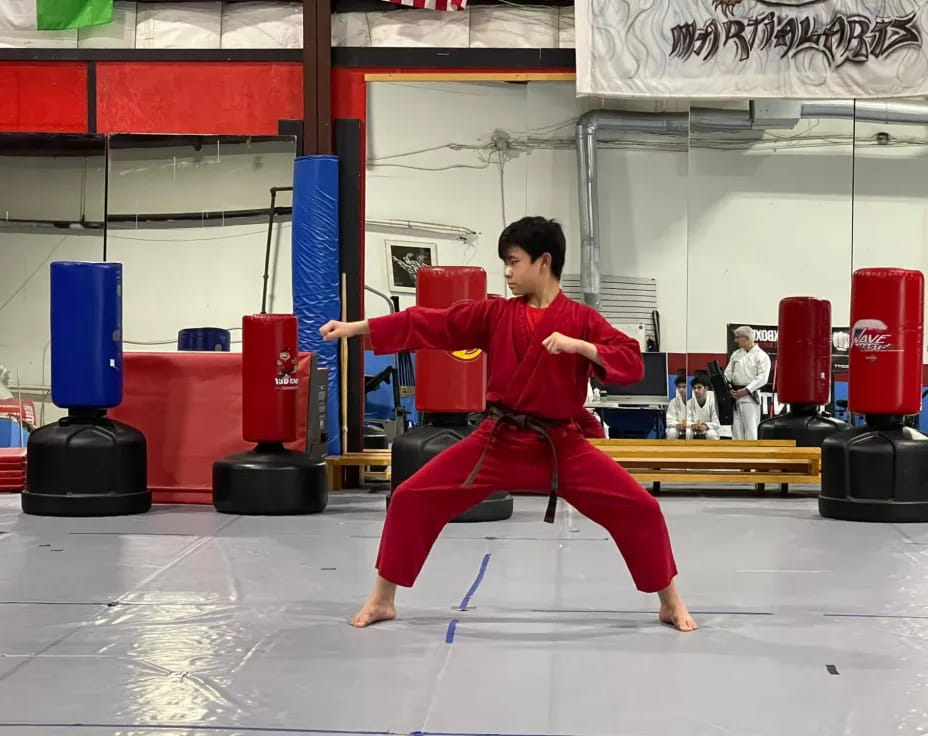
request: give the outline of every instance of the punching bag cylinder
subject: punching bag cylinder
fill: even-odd
[[[242,371],[243,415],[243,436],[246,441],[259,443],[279,442],[284,443],[296,440],[296,401],[299,382],[296,376],[298,358],[297,351],[298,329],[295,315],[262,315],[247,316],[243,320],[243,344],[249,346],[243,353]]]
[[[474,346],[463,346],[456,351],[420,350],[416,353],[417,370],[416,407],[419,412],[445,413],[465,413],[480,412],[485,409],[486,381],[486,356]],[[454,267],[426,267],[419,270],[417,276],[417,306],[433,308],[447,308],[463,301],[481,301],[486,299],[486,273],[482,268],[458,266]]]
[[[50,316],[52,401],[59,407],[70,409],[103,409],[115,407],[122,401],[122,265],[117,263],[55,262],[51,266],[51,303]]]
[[[231,348],[231,335],[229,331],[221,328],[203,327],[205,328],[186,328],[179,331],[178,336],[178,351],[204,351],[229,352]]]
[[[852,413],[868,415],[902,415],[919,413],[921,409],[924,278],[920,271],[900,269],[862,269],[855,272],[852,287],[849,406]]]
[[[789,406],[787,411],[762,421],[758,429],[758,439],[794,439],[798,446],[820,447],[827,437],[848,428],[847,424],[821,412],[820,407],[828,402],[831,382],[831,306],[829,301],[810,297],[791,297],[781,300],[779,307],[778,338],[778,396],[781,403]]]
[[[122,267],[117,263],[54,262],[50,265],[52,393],[54,403],[69,410],[67,416],[32,433],[28,441],[26,486],[21,497],[22,510],[27,514],[58,516],[101,516],[143,513],[151,508],[152,498],[147,486],[147,450],[145,436],[135,428],[107,418],[105,409],[117,406],[122,400]]]
[[[779,307],[778,340],[778,393],[780,402],[786,404],[823,405],[828,402],[830,390],[831,364],[831,306],[829,301],[807,297],[794,297],[781,300]]]
[[[920,271],[889,268],[859,270],[854,273],[852,285],[849,407],[854,413],[866,415],[866,424],[835,435],[824,442],[822,448],[822,483],[818,510],[822,516],[837,519],[896,523],[928,521],[928,437],[903,423],[904,416],[920,412],[923,334],[924,278]]]
[[[486,356],[475,346],[462,346],[456,351],[422,350],[416,351],[416,407],[423,415],[423,425],[396,437],[391,450],[391,485],[394,490],[434,457],[474,431],[475,426],[468,421],[467,414],[482,412],[485,408],[486,382]],[[465,300],[486,300],[486,272],[476,266],[422,267],[417,274],[417,307],[446,308]],[[498,492],[454,518],[452,522],[493,521],[511,518],[514,500],[509,492]]]
[[[297,393],[299,389],[297,344],[298,326],[295,315],[279,314],[262,314],[243,317],[242,393],[243,399],[243,439],[258,444],[254,449],[215,462],[213,466],[213,505],[218,512],[248,515],[315,514],[324,510],[328,499],[328,481],[323,457],[285,448],[283,444],[296,440]],[[318,422],[309,421],[309,432],[318,434]],[[314,354],[309,375],[316,376]],[[309,386],[310,396],[315,396],[319,387]],[[315,445],[309,437],[306,446]]]

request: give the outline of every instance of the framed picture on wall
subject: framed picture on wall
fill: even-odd
[[[437,265],[437,244],[422,242],[409,242],[385,240],[389,290],[393,292],[414,294],[416,290],[416,275],[419,269],[425,266],[432,266]]]

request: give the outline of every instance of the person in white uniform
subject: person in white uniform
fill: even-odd
[[[668,405],[665,417],[666,435],[666,439],[671,440],[676,440],[685,437],[687,416],[686,381],[685,376],[678,375],[675,382],[675,386],[676,392],[674,397]]]
[[[735,330],[735,341],[739,347],[731,356],[725,372],[725,376],[732,388],[731,393],[734,403],[732,430],[732,438],[736,440],[756,440],[760,416],[760,404],[758,392],[768,381],[771,365],[770,357],[755,343],[755,332],[750,326],[741,326]]]
[[[0,365],[0,400],[6,400],[14,398],[12,393],[7,386],[9,386],[11,373],[5,366]]]
[[[714,394],[709,388],[710,384],[707,378],[697,374],[691,382],[693,395],[687,403],[687,424],[686,435],[687,439],[697,439],[720,440],[720,422]]]

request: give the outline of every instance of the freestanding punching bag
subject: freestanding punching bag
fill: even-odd
[[[828,436],[849,428],[848,424],[823,413],[821,407],[828,402],[831,383],[831,305],[829,301],[810,297],[789,297],[780,301],[778,327],[778,394],[780,402],[789,406],[785,412],[761,422],[758,429],[758,439],[794,439],[798,446],[819,447]]]
[[[286,449],[283,444],[297,439],[298,341],[297,317],[287,314],[260,314],[243,317],[242,393],[243,397],[243,440],[256,443],[255,449],[216,461],[213,467],[213,504],[218,512],[248,515],[310,514],[324,511],[328,500],[328,482],[317,422],[310,422],[307,452]],[[319,388],[310,386],[310,397],[316,396]],[[314,377],[318,374],[311,365],[310,375]]]
[[[924,277],[920,271],[890,268],[857,270],[853,275],[851,305],[851,343],[849,353],[849,410],[866,416],[866,424],[834,435],[825,440],[822,447],[822,485],[819,497],[819,513],[825,517],[854,521],[899,522],[927,522],[928,515],[928,437],[904,424],[905,417],[920,412],[921,405],[924,305]]]
[[[456,351],[422,350],[416,351],[416,407],[422,416],[421,425],[396,437],[391,450],[391,488],[395,489],[439,453],[473,432],[477,426],[469,421],[469,415],[485,411],[486,396],[486,357],[481,351],[464,348]],[[452,266],[448,267],[422,267],[417,274],[417,306],[447,308],[462,300],[486,300],[486,272],[479,267]],[[455,522],[495,521],[511,518],[513,511],[513,496],[507,492],[498,492],[451,520]]]
[[[204,327],[200,328],[186,328],[179,331],[177,351],[203,351],[230,352],[231,346],[231,335],[229,330],[211,327]]]
[[[153,499],[147,487],[147,449],[145,436],[139,430],[106,417],[106,411],[122,402],[122,265],[118,263],[53,262],[50,267],[51,288],[50,335],[52,399],[56,405],[69,411],[67,416],[32,433],[28,441],[26,486],[21,497],[22,510],[27,514],[57,516],[104,516],[143,513],[149,510]]]

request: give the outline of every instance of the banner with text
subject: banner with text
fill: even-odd
[[[611,97],[762,98],[848,99],[920,95],[928,94],[928,0],[622,0],[576,0],[577,94]]]

